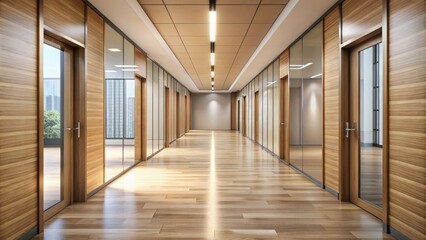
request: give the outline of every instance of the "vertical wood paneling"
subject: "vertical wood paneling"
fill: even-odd
[[[139,68],[139,71],[135,72],[136,75],[143,78],[146,78],[147,68],[147,57],[144,53],[140,52],[136,47],[135,49],[135,66],[136,64]]]
[[[0,49],[1,53],[0,64],[0,239],[16,239],[37,226],[38,196],[38,101],[38,53],[37,0],[22,1],[10,0],[1,0],[0,5]]]
[[[412,239],[424,239],[426,235],[426,130],[426,31],[426,2],[422,0],[413,0],[409,1],[399,0],[389,0],[389,7],[389,202],[389,222],[391,227]]]
[[[134,114],[134,118],[135,116],[134,123],[134,134],[135,158],[135,162],[141,161],[142,159],[142,98],[141,94],[142,90],[142,79],[136,76],[135,77],[135,90],[134,109],[135,107]]]
[[[87,97],[86,106],[86,116],[87,120],[86,124],[87,134],[87,192],[88,194],[103,184],[104,172],[104,44],[104,26],[103,19],[99,16],[91,9],[87,6],[87,28],[86,61],[86,93]]]
[[[280,74],[279,72],[280,78],[282,78],[288,75],[289,71],[289,52],[290,51],[286,50],[281,54],[279,63],[280,65]]]
[[[340,84],[339,67],[340,63],[339,54],[340,50],[339,43],[339,8],[337,7],[324,18],[324,71],[323,75],[324,95],[324,185],[338,193],[339,191],[339,174],[340,152],[340,141],[339,130],[340,112],[339,108],[340,104],[340,98],[339,94]]]
[[[75,41],[80,44],[84,45],[85,43],[84,39],[85,35],[84,22],[85,22],[84,13],[85,3],[81,0],[44,0],[44,19],[45,29],[52,32],[60,37],[64,37],[71,41]]]
[[[236,128],[237,122],[236,117],[237,111],[236,107],[237,101],[237,92],[233,92],[232,94],[231,92],[231,130],[237,130],[237,126]]]
[[[343,22],[342,27],[342,43],[343,43],[357,39],[380,27],[382,22],[382,0],[365,0],[361,1],[357,0],[345,0],[342,4],[342,18]]]

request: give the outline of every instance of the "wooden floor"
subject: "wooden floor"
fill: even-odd
[[[382,223],[374,217],[350,203],[341,203],[328,193],[315,185],[298,173],[276,159],[249,140],[235,132],[221,131],[192,131],[147,162],[142,163],[89,199],[88,203],[71,205],[47,223],[44,235],[37,236],[36,239],[175,239],[314,239],[352,239],[356,238],[373,239],[391,238],[382,233]]]

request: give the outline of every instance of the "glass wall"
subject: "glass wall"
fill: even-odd
[[[239,93],[238,99],[241,105],[243,96],[246,96],[247,106],[247,135],[250,139],[255,140],[255,128],[254,124],[256,124],[255,117],[255,109],[256,93],[258,93],[258,100],[257,98],[259,108],[258,117],[258,143],[276,155],[279,155],[279,85],[278,87],[279,79],[279,60],[276,60],[244,87]],[[242,105],[241,106],[239,115],[242,116]],[[241,116],[240,121],[243,121]],[[242,127],[242,122],[240,124]]]
[[[185,112],[184,100],[185,96],[189,97],[190,92],[166,71],[150,59],[148,59],[147,66],[147,131],[148,129],[147,138],[147,157],[151,156],[165,147],[165,129],[166,119],[165,106],[165,88],[169,88],[169,102],[170,126],[169,124],[170,141],[174,140],[178,137],[176,133],[177,115],[176,106],[177,98],[176,93],[179,92],[179,99],[180,97],[179,105],[180,125],[179,129],[182,135],[184,132],[184,110]]]
[[[105,61],[105,78],[106,82],[105,87],[106,110],[105,129],[105,182],[110,180],[131,166],[135,163],[135,138],[135,85],[134,72],[138,70],[134,63],[134,46],[124,38],[109,25],[105,25],[105,47],[104,51]]]
[[[313,178],[320,182],[323,182],[322,175],[322,151],[323,129],[323,104],[322,71],[322,47],[323,49],[322,35],[323,31],[322,22],[317,25],[290,48],[290,70],[289,74],[290,88],[290,163]]]

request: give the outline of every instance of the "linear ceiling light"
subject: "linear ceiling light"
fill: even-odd
[[[115,65],[115,67],[120,68],[137,68],[140,66],[134,65]]]
[[[309,77],[311,78],[316,78],[322,76],[322,73],[319,73],[319,74]]]
[[[122,51],[118,48],[108,48],[109,51],[114,52],[120,52]]]
[[[215,53],[211,53],[210,58],[211,64],[212,66],[215,65]]]
[[[209,3],[209,11],[210,29],[210,42],[215,42],[216,32],[216,1],[214,0],[210,0]]]
[[[290,65],[290,69],[293,70],[300,70],[305,68],[313,64],[311,61],[310,63],[308,63],[304,65]]]

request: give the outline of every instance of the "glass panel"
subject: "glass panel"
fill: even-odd
[[[273,66],[274,68],[273,80],[277,82],[273,84],[274,90],[274,128],[273,133],[274,131],[274,153],[279,156],[279,126],[280,128],[279,116],[280,112],[279,111],[279,66],[279,60],[275,61]]]
[[[159,83],[158,81],[158,77],[159,69],[158,65],[154,64],[153,71],[153,96],[152,94],[153,100],[153,153],[157,152],[159,148],[158,142],[159,124],[158,122],[159,118],[159,105],[158,98],[159,100],[158,87]]]
[[[147,67],[147,92],[146,90],[147,96],[147,157],[151,156],[153,152],[153,124],[152,120],[153,116],[153,107],[152,109],[153,103],[153,96],[152,91],[153,83],[152,85],[153,67],[153,62],[149,59],[148,58]]]
[[[124,140],[124,169],[132,166],[135,162],[135,80],[125,80],[125,91],[124,100],[125,108],[124,135],[125,133]]]
[[[262,74],[262,119],[263,117],[262,124],[262,132],[263,136],[262,143],[263,146],[267,147],[268,141],[268,128],[267,130],[268,122],[268,107],[267,88],[267,72],[265,69]]]
[[[302,95],[302,70],[303,66],[302,55],[302,41],[300,40],[290,48],[290,71],[289,75],[290,97],[290,123],[289,127],[290,131],[290,163],[298,168],[302,171],[302,132],[301,123]]]
[[[63,104],[63,51],[46,44],[44,44],[44,60],[43,64],[44,68],[44,156],[44,210],[46,210],[63,200],[63,158],[64,130],[63,123],[64,119]]]
[[[273,99],[273,89],[275,82],[274,84],[273,75],[273,67],[274,66],[270,65],[267,70],[268,81],[267,86],[268,107],[268,127],[267,125],[268,133],[268,143],[267,148],[271,151],[273,151],[273,139],[274,135],[273,130],[273,104],[274,106]]]
[[[322,23],[320,23],[307,34],[303,38],[303,65],[302,74],[303,78],[302,89],[302,133],[303,155],[303,171],[312,177],[321,182],[323,176],[322,169],[322,151],[323,129],[323,108],[322,104],[323,100],[322,79],[322,50],[323,46],[322,41]]]
[[[116,80],[112,79],[110,80],[106,79],[106,129],[105,152],[105,181],[108,181],[123,171],[123,159],[124,115],[124,80]]]
[[[121,67],[120,69],[120,65],[123,65],[124,52],[123,47],[123,37],[111,27],[107,24],[105,24],[105,52],[104,50],[105,58],[105,79],[123,79],[123,72]]]
[[[161,69],[160,68],[159,83],[159,149],[165,148],[164,147],[164,126],[165,128],[164,121],[164,76],[165,72]]]
[[[382,158],[383,154],[382,143],[383,134],[381,128],[383,112],[383,103],[382,99],[383,79],[381,72],[382,64],[382,43],[363,50],[359,54],[360,74],[359,81],[359,116],[360,140],[359,144],[360,148],[359,159],[360,170],[359,196],[360,198],[380,207],[382,206]]]

